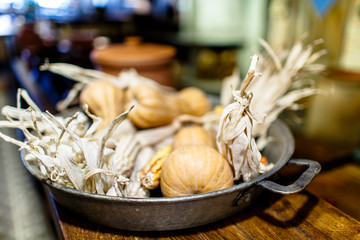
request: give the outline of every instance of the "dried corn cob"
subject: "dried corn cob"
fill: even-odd
[[[160,180],[160,175],[162,166],[164,162],[172,150],[172,146],[170,145],[165,145],[156,152],[155,154],[145,166],[141,173],[140,174],[141,183],[145,188],[150,189],[154,189],[159,186]]]

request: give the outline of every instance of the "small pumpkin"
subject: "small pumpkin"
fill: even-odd
[[[100,130],[106,128],[110,123],[113,120],[124,111],[124,90],[115,86],[115,85],[108,81],[104,80],[95,80],[87,85],[85,89],[81,92],[80,99],[81,104],[85,103],[89,106],[89,111],[102,119],[102,121],[98,129]]]
[[[191,126],[186,126],[180,129],[175,135],[173,139],[173,148],[176,149],[186,145],[196,145],[198,144],[203,145],[201,144],[207,145],[215,149],[216,149],[216,146],[215,135],[211,132],[198,125],[189,125]]]
[[[171,123],[175,118],[181,114],[187,114],[196,116],[200,116],[211,110],[211,104],[204,93],[199,89],[194,88],[188,89],[184,89],[178,92],[174,91],[175,92],[166,91],[154,86],[140,83],[133,88],[128,90],[126,96],[128,106],[135,105],[134,109],[128,115],[129,119],[139,128],[149,128],[163,126]]]
[[[204,145],[186,145],[173,151],[163,164],[160,177],[160,185],[163,196],[168,197],[183,196],[214,191],[227,188],[233,186],[233,173],[231,167],[221,154],[211,147]]]
[[[212,106],[211,107],[211,103],[207,98],[206,94],[201,90],[195,87],[188,87],[179,91],[177,97],[177,101],[179,109],[182,114],[187,114],[195,116],[201,116],[210,111]]]

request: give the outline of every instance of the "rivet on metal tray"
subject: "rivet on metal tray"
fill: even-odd
[[[240,200],[244,202],[250,202],[251,198],[251,193],[247,191],[248,192],[245,192],[242,196]]]
[[[242,191],[237,195],[237,196],[234,201],[234,205],[242,205],[244,202],[247,203],[251,201],[251,193],[250,189],[246,189]]]

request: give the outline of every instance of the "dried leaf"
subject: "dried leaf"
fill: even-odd
[[[219,124],[216,140],[219,152],[223,155],[233,169],[234,176],[234,180],[238,180],[242,178],[244,181],[248,181],[253,178],[259,175],[259,168],[261,156],[254,139],[252,135],[254,122],[263,120],[264,116],[252,113],[250,106],[252,94],[247,94],[245,91],[253,79],[260,74],[255,73],[256,64],[258,57],[254,56],[250,65],[247,77],[242,84],[240,91],[233,91],[234,103],[227,105],[223,111]]]
[[[61,164],[61,165],[65,170],[67,175],[76,189],[79,190],[83,190],[84,181],[84,177],[85,175],[83,171],[79,166],[76,161],[74,161],[72,154],[72,150],[71,146],[61,145],[58,150],[58,152],[57,156]]]
[[[220,104],[223,106],[226,106],[230,104],[233,100],[233,98],[231,88],[235,89],[239,89],[238,88],[240,84],[240,80],[239,76],[240,74],[238,70],[239,69],[235,69],[231,75],[223,79],[223,80],[221,88]]]
[[[250,84],[247,90],[252,92],[254,96],[251,102],[251,106],[254,112],[264,113],[268,116],[263,123],[255,123],[253,130],[254,137],[258,137],[258,147],[262,149],[268,141],[267,139],[267,130],[285,108],[295,109],[296,101],[307,96],[320,93],[320,91],[316,90],[313,84],[309,84],[309,79],[300,79],[300,77],[306,73],[313,74],[319,73],[326,68],[322,65],[313,63],[327,51],[321,50],[317,52],[313,52],[315,46],[323,42],[320,40],[316,40],[308,45],[304,46],[302,41],[308,35],[304,34],[289,51],[275,53],[265,41],[260,41],[267,52],[261,56],[261,60],[257,66],[257,70],[262,73],[262,77]],[[280,63],[284,60],[284,64]]]
[[[104,134],[101,140],[98,154],[97,155],[98,163],[98,167],[102,167],[100,165],[100,163],[103,158],[103,152],[105,145],[106,142],[115,130],[127,116],[133,107],[132,105],[128,110],[121,114],[113,120],[110,124],[106,129]]]

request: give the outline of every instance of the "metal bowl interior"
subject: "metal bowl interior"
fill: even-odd
[[[286,164],[290,158],[294,150],[294,140],[291,133],[285,124],[278,120],[273,123],[269,130],[269,134],[271,141],[262,152],[274,166],[271,170],[248,182],[243,182],[226,189],[207,193],[191,195],[182,197],[173,197],[169,198],[161,197],[152,197],[143,199],[133,198],[114,197],[83,192],[54,183],[44,177],[36,166],[31,165],[23,160],[23,163],[30,173],[44,184],[49,191],[56,202],[88,220],[101,225],[125,230],[146,231],[156,231],[182,229],[202,225],[216,221],[237,213],[251,204],[249,196],[253,199],[257,197],[261,192],[259,187],[257,187],[257,183],[272,176]],[[246,199],[242,199],[241,196],[244,192],[248,192]]]

